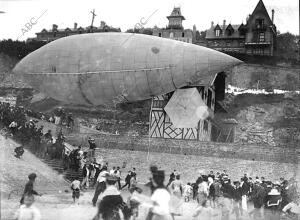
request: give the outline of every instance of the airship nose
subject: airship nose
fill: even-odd
[[[227,69],[231,68],[239,64],[243,63],[242,61],[238,59],[221,52],[209,49],[208,57],[209,69],[211,71],[223,71]]]

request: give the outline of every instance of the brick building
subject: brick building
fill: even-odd
[[[209,47],[220,51],[229,52],[243,53],[251,55],[262,55],[273,56],[276,45],[276,27],[274,23],[274,10],[272,10],[272,17],[271,19],[262,0],[259,0],[257,5],[252,14],[249,15],[245,24],[233,25],[235,24],[226,24],[226,20],[223,21],[223,24],[214,25],[213,21],[210,28],[206,31],[206,35],[207,47]]]
[[[84,28],[80,26],[79,28],[77,24],[78,23],[74,23],[73,29],[68,27],[63,29],[58,29],[58,26],[55,24],[52,25],[52,29],[48,30],[44,29],[40,32],[36,33],[36,38],[32,38],[28,40],[37,41],[43,41],[48,42],[64,37],[79,34],[89,33],[110,32],[121,32],[121,28],[116,28],[109,26],[103,21],[101,21],[101,23],[99,27],[91,26]]]
[[[183,15],[181,13],[181,9],[178,7],[174,7],[174,8],[170,16],[167,16],[169,23],[166,27],[167,28],[162,28],[154,27],[153,31],[153,35],[155,36],[177,40],[189,43],[193,43],[193,37],[194,35],[193,30],[189,29],[184,29],[183,24],[182,24],[185,19]]]

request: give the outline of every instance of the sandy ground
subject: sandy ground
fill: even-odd
[[[139,181],[143,182],[147,182],[150,175],[149,167],[151,164],[155,164],[161,169],[165,170],[166,178],[168,179],[169,174],[175,169],[181,173],[181,178],[184,183],[196,181],[198,172],[200,169],[207,173],[212,170],[216,173],[217,171],[222,172],[225,168],[232,180],[239,180],[245,173],[254,178],[257,176],[264,176],[268,180],[277,181],[281,177],[288,179],[294,176],[300,183],[300,161],[298,164],[261,161],[243,160],[237,158],[233,159],[213,157],[206,157],[190,155],[169,154],[165,153],[143,152],[132,151],[113,149],[106,149],[102,148],[96,151],[98,151],[103,160],[108,161],[110,167],[115,166],[122,166],[122,164],[126,164],[126,168],[123,169],[123,175],[134,166],[137,171]]]
[[[36,205],[40,210],[42,214],[43,220],[64,220],[68,219],[77,220],[91,220],[97,211],[92,205],[93,190],[91,189],[83,193],[80,199],[80,205],[73,204],[71,196],[71,192],[64,192],[69,189],[69,185],[54,171],[29,152],[26,151],[23,158],[19,160],[13,156],[13,149],[17,144],[10,140],[0,135],[1,163],[1,215],[0,219],[7,220],[12,219],[14,213],[18,208],[19,202],[23,188],[27,180],[27,175],[31,172],[35,172],[39,175],[36,184],[36,189],[44,195],[41,197],[36,197]],[[299,166],[294,164],[284,164],[265,162],[257,162],[234,159],[226,159],[178,155],[158,154],[152,153],[148,155],[144,152],[135,152],[127,151],[102,149],[101,153],[104,160],[108,160],[110,167],[119,165],[120,167],[125,162],[126,166],[123,170],[123,174],[129,169],[136,166],[139,182],[146,182],[150,176],[149,169],[149,165],[155,163],[160,167],[166,169],[167,174],[174,168],[181,171],[184,182],[193,180],[198,169],[207,169],[220,170],[227,169],[233,177],[238,177],[246,172],[252,175],[255,173],[261,174],[264,170],[266,175],[273,179],[289,175],[299,177]],[[178,220],[191,220],[196,206],[194,201],[189,203],[184,203],[182,207],[183,215],[174,219]],[[128,193],[126,190],[121,193],[126,202]],[[251,219],[246,213],[241,220]],[[213,220],[219,220],[221,215],[219,215]],[[215,213],[221,213],[218,208]],[[230,220],[235,218],[232,214]],[[142,217],[138,220],[144,220]]]
[[[46,194],[41,197],[36,197],[36,207],[38,207],[41,212],[43,220],[65,220],[69,219],[76,220],[90,220],[96,215],[97,209],[92,206],[91,200],[93,196],[93,192],[94,191],[90,190],[82,193],[79,204],[74,204],[71,197],[71,193],[52,194],[50,195]],[[9,200],[6,199],[2,200],[1,208],[2,214],[2,219],[11,220],[13,216],[15,211],[18,207],[18,201],[19,201],[16,197]],[[183,216],[177,216],[174,220],[191,220],[195,219],[192,216],[195,209],[197,205],[194,201],[188,203],[184,203],[181,208]],[[220,220],[221,218],[219,209],[216,209],[214,213],[218,215],[213,218],[213,220]],[[125,201],[129,194],[127,191],[121,193]],[[250,219],[246,213],[241,220],[246,220]],[[140,216],[137,220],[144,220],[144,216]],[[231,215],[230,220],[236,219],[234,215]]]

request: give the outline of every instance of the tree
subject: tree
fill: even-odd
[[[298,41],[297,43],[298,36],[292,34],[288,32],[287,33],[283,33],[278,35],[277,38],[277,56],[282,57],[289,59],[297,57],[298,47]]]

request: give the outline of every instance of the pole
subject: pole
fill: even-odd
[[[298,58],[300,61],[300,0],[299,1],[299,6],[298,4],[299,8],[298,6],[299,18],[299,28],[298,43]]]

